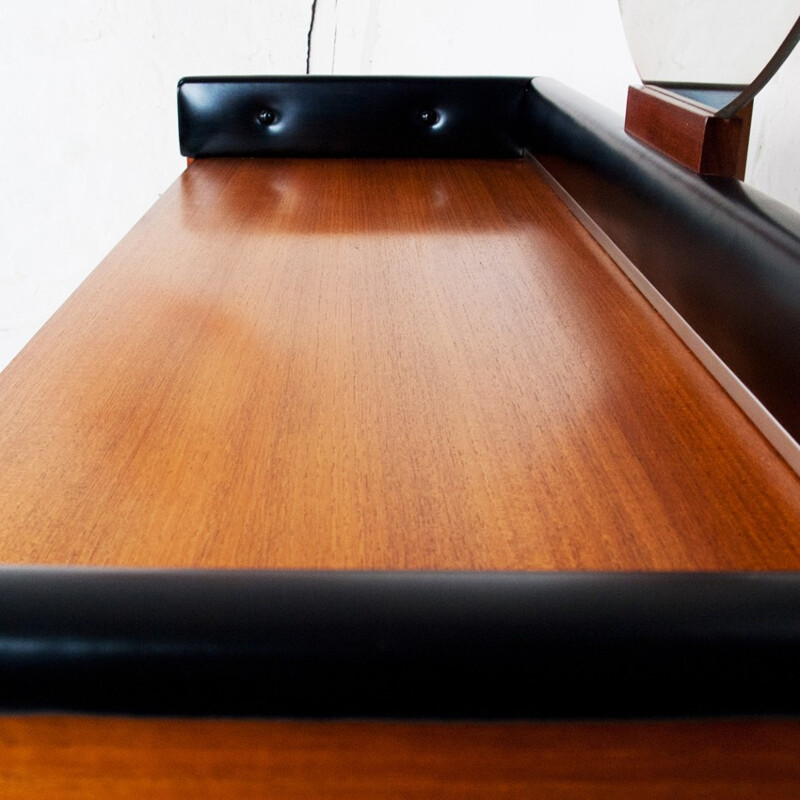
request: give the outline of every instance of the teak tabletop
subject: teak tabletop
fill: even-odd
[[[4,563],[112,566],[355,569],[667,570],[796,569],[800,566],[800,481],[525,161],[243,160],[196,161],[0,376],[0,557]],[[45,716],[0,719],[0,792],[5,797],[540,797],[794,797],[799,780],[800,728],[793,721],[458,724],[125,719]]]
[[[525,161],[256,160],[196,161],[68,301],[0,378],[0,558],[5,562],[112,566],[415,569],[779,569],[800,567],[800,482]]]

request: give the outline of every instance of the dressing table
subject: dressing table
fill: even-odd
[[[698,175],[626,133],[622,120],[554,80],[539,78],[283,78],[184,78],[178,90],[181,148],[190,166],[0,376],[0,693],[4,797],[220,797],[794,797],[800,784],[800,576],[800,216],[731,177]]]

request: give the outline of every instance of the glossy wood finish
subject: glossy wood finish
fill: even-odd
[[[4,562],[203,567],[517,569],[755,569],[800,567],[800,483],[525,161],[198,161],[192,165],[0,377],[0,558]]]
[[[46,797],[52,800],[87,798],[256,798],[469,798],[633,798],[640,800],[683,798],[795,798],[800,784],[800,724],[795,722],[711,722],[458,725],[425,724],[186,721],[32,717],[0,720],[0,792],[5,800]]]
[[[752,108],[752,102],[734,116],[724,119],[691,103],[657,88],[631,86],[628,93],[625,126],[627,132],[699,174],[733,177],[743,180],[745,174]]]

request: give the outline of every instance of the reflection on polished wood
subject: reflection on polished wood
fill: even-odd
[[[672,800],[676,798],[796,798],[800,779],[800,724],[793,722],[710,722],[539,724],[400,724],[364,722],[324,723],[240,721],[186,721],[32,717],[0,720],[0,792],[5,800],[29,798],[56,800],[146,798],[153,800],[188,798],[318,798],[322,800],[361,798],[524,798]]]
[[[798,480],[525,162],[441,161],[200,161],[194,163],[0,377],[0,559],[5,562],[207,567],[521,569],[670,569],[797,568],[800,564],[800,492]]]

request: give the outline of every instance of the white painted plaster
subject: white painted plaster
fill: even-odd
[[[175,86],[180,76],[204,74],[303,74],[312,0],[27,0],[0,0],[0,107],[3,111],[0,144],[0,368],[8,361],[184,168],[177,144]],[[312,72],[347,74],[468,74],[551,75],[623,114],[627,84],[637,81],[614,0],[495,0],[491,3],[448,0],[317,0],[310,64]],[[795,99],[800,63],[794,54],[756,112],[751,181],[799,208],[796,133],[800,128],[800,103]]]

